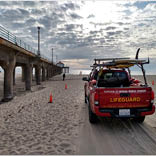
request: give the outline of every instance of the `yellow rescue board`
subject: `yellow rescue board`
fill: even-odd
[[[134,66],[134,64],[119,64],[114,66],[110,66],[107,68],[128,68],[132,66]]]
[[[142,60],[132,59],[134,60],[130,59],[132,60],[128,59],[126,60],[115,60],[114,62],[118,64],[126,63],[130,63],[135,64],[133,63],[137,64],[135,63],[141,63],[146,62],[146,60]]]

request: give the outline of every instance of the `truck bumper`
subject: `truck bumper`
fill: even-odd
[[[100,108],[96,106],[95,107],[94,112],[95,110],[95,114],[98,116],[105,117],[138,117],[142,116],[149,115],[153,114],[155,111],[155,107],[153,104],[151,107],[145,108],[125,108],[130,110],[130,115],[119,115],[119,109],[121,108]]]

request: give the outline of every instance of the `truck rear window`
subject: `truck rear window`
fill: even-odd
[[[130,84],[127,73],[123,71],[107,71],[109,72],[104,72],[99,76],[98,83],[98,87],[120,87],[129,86]]]

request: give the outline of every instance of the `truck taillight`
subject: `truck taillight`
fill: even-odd
[[[99,98],[98,94],[99,93],[95,92],[94,99],[94,103],[95,105],[99,105],[99,100],[98,102]]]
[[[154,91],[152,89],[151,94],[151,102],[153,105],[154,101]]]

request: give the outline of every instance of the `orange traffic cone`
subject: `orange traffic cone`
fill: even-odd
[[[154,85],[154,79],[152,82],[152,85]]]
[[[67,89],[67,84],[65,84],[65,89]]]
[[[52,103],[52,93],[50,94],[49,103]]]

